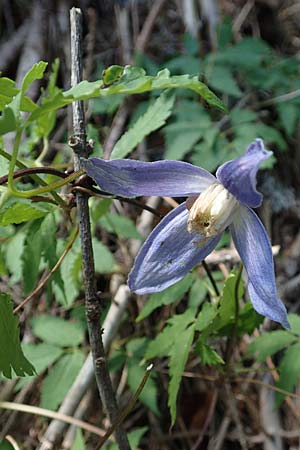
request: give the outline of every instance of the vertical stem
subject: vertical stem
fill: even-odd
[[[108,371],[102,339],[102,332],[100,324],[100,319],[101,307],[96,288],[94,263],[90,223],[88,203],[88,197],[85,193],[78,192],[76,195],[80,237],[81,241],[82,261],[83,278],[85,289],[85,300],[87,323],[97,385],[102,402],[112,424],[118,416],[118,408]],[[71,69],[72,73],[71,80],[72,87],[81,81],[82,75],[81,43],[82,25],[82,17],[80,9],[73,7],[70,12],[71,32],[71,59],[72,57]],[[74,152],[74,167],[77,172],[81,167],[80,157],[87,157],[86,136],[84,120],[84,113],[83,102],[73,102],[73,122],[74,136],[70,139]],[[122,428],[118,427],[115,432],[116,441],[120,450],[130,450],[130,446],[126,435]]]

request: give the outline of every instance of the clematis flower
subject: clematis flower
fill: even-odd
[[[247,149],[244,155],[234,160],[226,162],[218,168],[215,177],[205,170],[185,162],[175,161],[159,161],[151,163],[132,160],[118,160],[106,161],[96,158],[85,160],[86,173],[94,179],[101,189],[116,195],[125,197],[156,196],[188,197],[187,201],[170,212],[155,228],[146,240],[138,254],[128,280],[129,289],[139,294],[158,292],[182,279],[194,266],[202,261],[217,245],[225,229],[229,227],[234,243],[244,265],[248,279],[248,292],[254,308],[257,312],[281,324],[285,327],[289,327],[285,306],[278,297],[276,291],[273,257],[270,242],[264,227],[252,208],[258,207],[262,202],[262,194],[256,190],[256,176],[260,163],[271,156],[272,152],[265,150],[262,139],[256,139]]]

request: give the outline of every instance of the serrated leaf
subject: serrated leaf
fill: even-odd
[[[207,285],[203,279],[197,278],[194,282],[189,292],[189,296],[188,303],[189,309],[196,310],[197,310],[199,306],[204,300],[208,292]]]
[[[108,213],[99,220],[99,224],[108,232],[117,234],[120,238],[131,239],[137,239],[142,240],[143,238],[137,230],[135,225],[133,221],[127,217],[116,214]]]
[[[202,308],[196,320],[195,325],[195,330],[202,332],[200,331],[202,331],[210,325],[218,313],[216,306],[211,303],[205,303]]]
[[[42,236],[39,230],[42,223],[42,219],[38,219],[30,224],[24,243],[22,258],[22,268],[23,286],[24,294],[27,295],[31,291],[32,291],[36,284],[39,276],[39,270],[41,261],[42,251]]]
[[[116,143],[111,155],[111,159],[125,158],[148,134],[162,127],[166,122],[167,118],[171,115],[175,97],[173,93],[166,91],[161,94],[149,107],[145,113],[135,123]]]
[[[116,270],[118,267],[116,263],[115,259],[113,255],[107,247],[101,242],[94,238],[93,241],[94,259],[96,272],[103,273],[110,273]]]
[[[300,382],[300,343],[296,343],[298,344],[291,345],[286,351],[282,359],[279,367],[279,371],[280,375],[277,385],[278,387],[287,391],[291,392],[294,386]],[[276,401],[278,407],[284,398],[284,395],[276,392]]]
[[[161,292],[152,294],[149,298],[136,320],[137,322],[142,320],[153,312],[154,310],[163,305],[167,305],[175,302],[181,299],[190,288],[194,280],[194,274],[188,274],[185,278],[180,281],[172,286]]]
[[[203,98],[210,106],[215,107],[223,111],[227,110],[221,101],[204,83],[200,82],[197,76],[192,77],[188,75],[170,76],[170,72],[166,69],[161,71],[155,76],[146,75],[144,69],[129,66],[125,66],[122,77],[119,81],[108,87],[104,87],[104,82],[100,80],[93,82],[83,81],[67,91],[58,93],[55,97],[35,110],[30,116],[28,120],[32,122],[42,115],[50,111],[58,109],[79,100],[86,100],[90,98],[105,97],[117,94],[125,94],[129,95],[142,93],[160,89],[179,88],[189,89],[195,92]]]
[[[171,424],[174,425],[176,419],[177,409],[176,405],[178,392],[181,381],[182,376],[188,357],[193,340],[195,330],[193,325],[192,325],[181,333],[180,340],[178,339],[177,345],[173,346],[170,351],[169,367],[170,381],[168,389],[169,398],[168,399],[168,405],[170,409],[171,417]]]
[[[176,315],[170,318],[167,322],[167,324],[163,330],[158,334],[154,340],[149,343],[145,355],[144,354],[145,359],[151,359],[155,357],[160,357],[167,356],[172,346],[174,346],[176,341],[180,338],[181,332],[185,330],[188,326],[194,322],[194,314],[192,310],[188,309],[182,314]]]
[[[45,369],[56,361],[63,353],[62,348],[52,345],[44,343],[38,344],[23,344],[22,347],[24,354],[27,359],[31,361],[35,368],[37,375],[41,374]],[[27,377],[23,378],[17,383],[16,390],[23,388],[33,377]]]
[[[251,342],[248,348],[248,353],[251,355],[255,354],[258,361],[261,362],[265,361],[266,358],[283,349],[295,341],[296,338],[290,332],[282,330],[278,330],[265,333],[260,336],[256,337],[254,341]]]
[[[55,317],[48,315],[41,315],[33,318],[31,322],[33,334],[41,339],[47,343],[59,346],[60,347],[76,346],[82,343],[84,336],[84,331],[81,325],[77,322],[71,322],[63,319],[59,317]]]
[[[38,206],[34,206],[28,201],[19,201],[4,208],[0,211],[0,226],[6,226],[10,224],[19,224],[27,221],[34,220],[46,216],[49,212],[49,210],[44,209]]]
[[[164,128],[164,133],[166,140],[166,150],[165,159],[181,160],[185,154],[192,150],[197,141],[203,136],[205,132],[205,128],[201,127],[199,123],[183,122],[179,121],[172,124]]]
[[[224,361],[218,353],[200,339],[197,344],[196,350],[199,355],[200,355],[202,364],[210,366],[215,365],[224,364]]]
[[[77,351],[73,353],[64,355],[52,368],[49,374],[44,380],[41,391],[41,407],[53,410],[57,409],[57,408],[64,398],[69,389],[72,385],[82,366],[84,361],[84,357],[83,352]]]
[[[35,370],[32,364],[27,360],[22,351],[20,341],[18,317],[13,312],[13,305],[10,297],[6,294],[0,293],[0,370],[6,378],[12,378],[12,372],[13,370],[17,376],[35,375]]]

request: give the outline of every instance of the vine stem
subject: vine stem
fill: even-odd
[[[237,335],[237,331],[239,315],[240,310],[239,299],[239,288],[242,275],[243,268],[243,264],[241,262],[237,273],[236,281],[234,289],[234,301],[235,305],[234,316],[234,322],[230,336],[228,338],[226,345],[225,356],[226,366],[228,369],[230,364],[232,353],[233,348],[236,341]]]
[[[102,402],[110,420],[111,424],[115,422],[119,415],[118,408],[107,366],[102,338],[102,332],[100,324],[101,304],[96,288],[94,261],[92,243],[89,211],[88,202],[88,196],[82,192],[77,192],[76,195],[82,256],[82,264],[83,278],[85,289],[85,301],[88,330],[97,385]],[[71,82],[72,88],[82,80],[81,40],[82,30],[82,17],[81,10],[73,7],[70,12],[71,34]],[[83,101],[72,103],[74,136],[68,141],[74,152],[74,171],[81,170],[81,164],[80,157],[88,157],[88,151],[86,141],[86,135],[84,121],[84,112]],[[120,450],[130,450],[130,446],[126,434],[120,425],[115,429],[115,438]]]

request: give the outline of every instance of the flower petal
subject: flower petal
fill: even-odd
[[[195,265],[203,260],[214,248],[220,239],[220,235],[211,238],[204,244],[200,245],[200,236],[195,233],[189,233],[187,230],[187,220],[189,212],[183,203],[172,211],[160,222],[149,236],[138,254],[135,261],[134,267],[129,275],[128,284],[131,291],[141,294],[153,292],[159,292],[183,278]]]
[[[265,229],[263,225],[255,213],[250,209],[241,205],[230,228],[235,245],[239,253],[245,267],[248,277],[248,289],[250,298],[254,308],[259,313],[275,321],[280,323],[285,327],[289,328],[286,309],[281,300],[278,298],[276,290],[273,257],[270,242]]]
[[[265,150],[262,139],[256,139],[247,149],[245,155],[236,159],[225,163],[219,167],[216,174],[217,178],[231,194],[233,194],[240,202],[245,204],[250,207],[258,207],[262,201],[262,195],[256,189],[256,176],[260,163],[271,156],[272,152]]]
[[[83,161],[87,174],[94,179],[101,189],[107,192],[125,197],[148,196],[162,196],[183,197],[198,194],[207,188],[208,186],[216,181],[215,177],[205,170],[184,162],[176,161],[159,161],[150,163],[126,159],[107,161],[97,158],[91,158]]]

